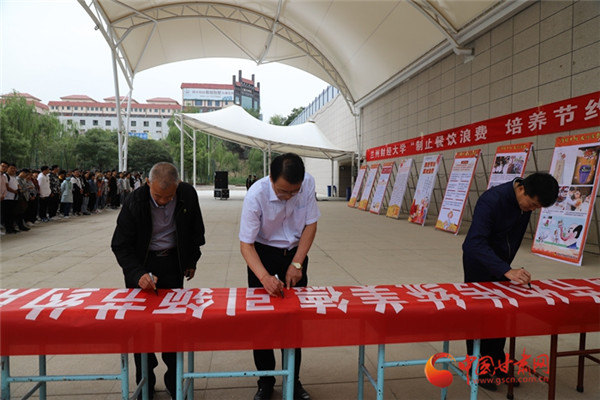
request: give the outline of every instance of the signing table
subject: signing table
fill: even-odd
[[[600,331],[600,278],[533,281],[531,288],[507,282],[483,283],[426,284],[297,288],[286,290],[283,298],[269,297],[263,289],[233,288],[207,288],[160,290],[158,295],[136,289],[0,289],[0,353],[2,357],[2,398],[9,398],[10,382],[20,381],[10,375],[9,356],[27,355],[178,352],[178,398],[183,398],[183,379],[200,376],[182,371],[183,352],[273,348],[320,347],[422,342],[577,333]],[[293,351],[286,351],[287,361],[284,370],[277,372],[285,377],[293,376]],[[125,356],[124,370],[120,376],[124,399],[128,396],[127,365]],[[287,379],[286,396],[291,396],[293,379]],[[45,372],[40,364],[40,377],[28,381],[44,382]],[[358,383],[362,393],[362,377]]]

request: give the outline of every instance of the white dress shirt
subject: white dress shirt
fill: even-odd
[[[272,186],[269,176],[262,178],[250,187],[244,199],[241,217],[239,238],[241,242],[252,244],[256,242],[279,248],[291,249],[297,246],[305,226],[317,222],[320,215],[316,200],[314,178],[306,172],[301,188],[301,191],[288,200],[282,200],[278,198]]]

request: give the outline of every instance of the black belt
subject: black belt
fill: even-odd
[[[175,246],[174,248],[158,250],[151,250],[150,249],[149,254],[154,256],[157,257],[163,257],[168,256],[174,253],[175,253],[176,249]]]
[[[254,244],[256,248],[263,252],[270,254],[274,254],[284,256],[293,255],[297,251],[297,247],[295,247],[291,249],[279,248],[267,245],[257,242],[254,243]]]

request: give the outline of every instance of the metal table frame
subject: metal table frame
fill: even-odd
[[[385,361],[385,344],[379,344],[377,355],[377,374],[376,379],[371,375],[364,364],[365,357],[364,353],[365,345],[359,346],[358,385],[358,400],[363,400],[364,392],[364,382],[365,376],[376,390],[377,400],[383,400],[384,390],[384,372],[385,368],[419,365],[424,365],[429,361],[427,359],[396,361]],[[477,381],[478,377],[477,362],[480,357],[480,339],[474,340],[473,351],[477,356],[473,363],[471,374],[472,378],[469,383],[470,389],[470,400],[476,400],[478,395],[478,386]],[[435,362],[443,364],[443,369],[448,369],[448,367],[457,373],[463,380],[467,381],[467,378],[463,372],[455,366],[450,363],[454,360],[446,358],[441,358]],[[443,341],[443,352],[448,354],[449,348],[449,341]],[[441,390],[441,400],[446,399],[447,387]],[[463,361],[466,357],[455,358],[456,361]]]

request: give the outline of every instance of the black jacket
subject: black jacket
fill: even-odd
[[[121,209],[111,243],[111,248],[124,272],[126,287],[137,288],[140,277],[147,272],[145,265],[151,240],[152,228],[150,205],[151,198],[148,185],[144,185],[127,196]],[[200,246],[205,244],[205,231],[197,194],[196,190],[191,185],[181,182],[178,187],[176,193],[177,202],[175,212],[177,251],[181,277],[186,269],[196,269],[196,264],[201,255]]]
[[[531,213],[521,211],[514,190],[514,180],[489,189],[483,193],[476,204],[472,223],[462,246],[463,252],[463,265],[465,282],[502,281],[509,280],[503,275],[511,269],[511,264],[518,251],[527,228]]]

